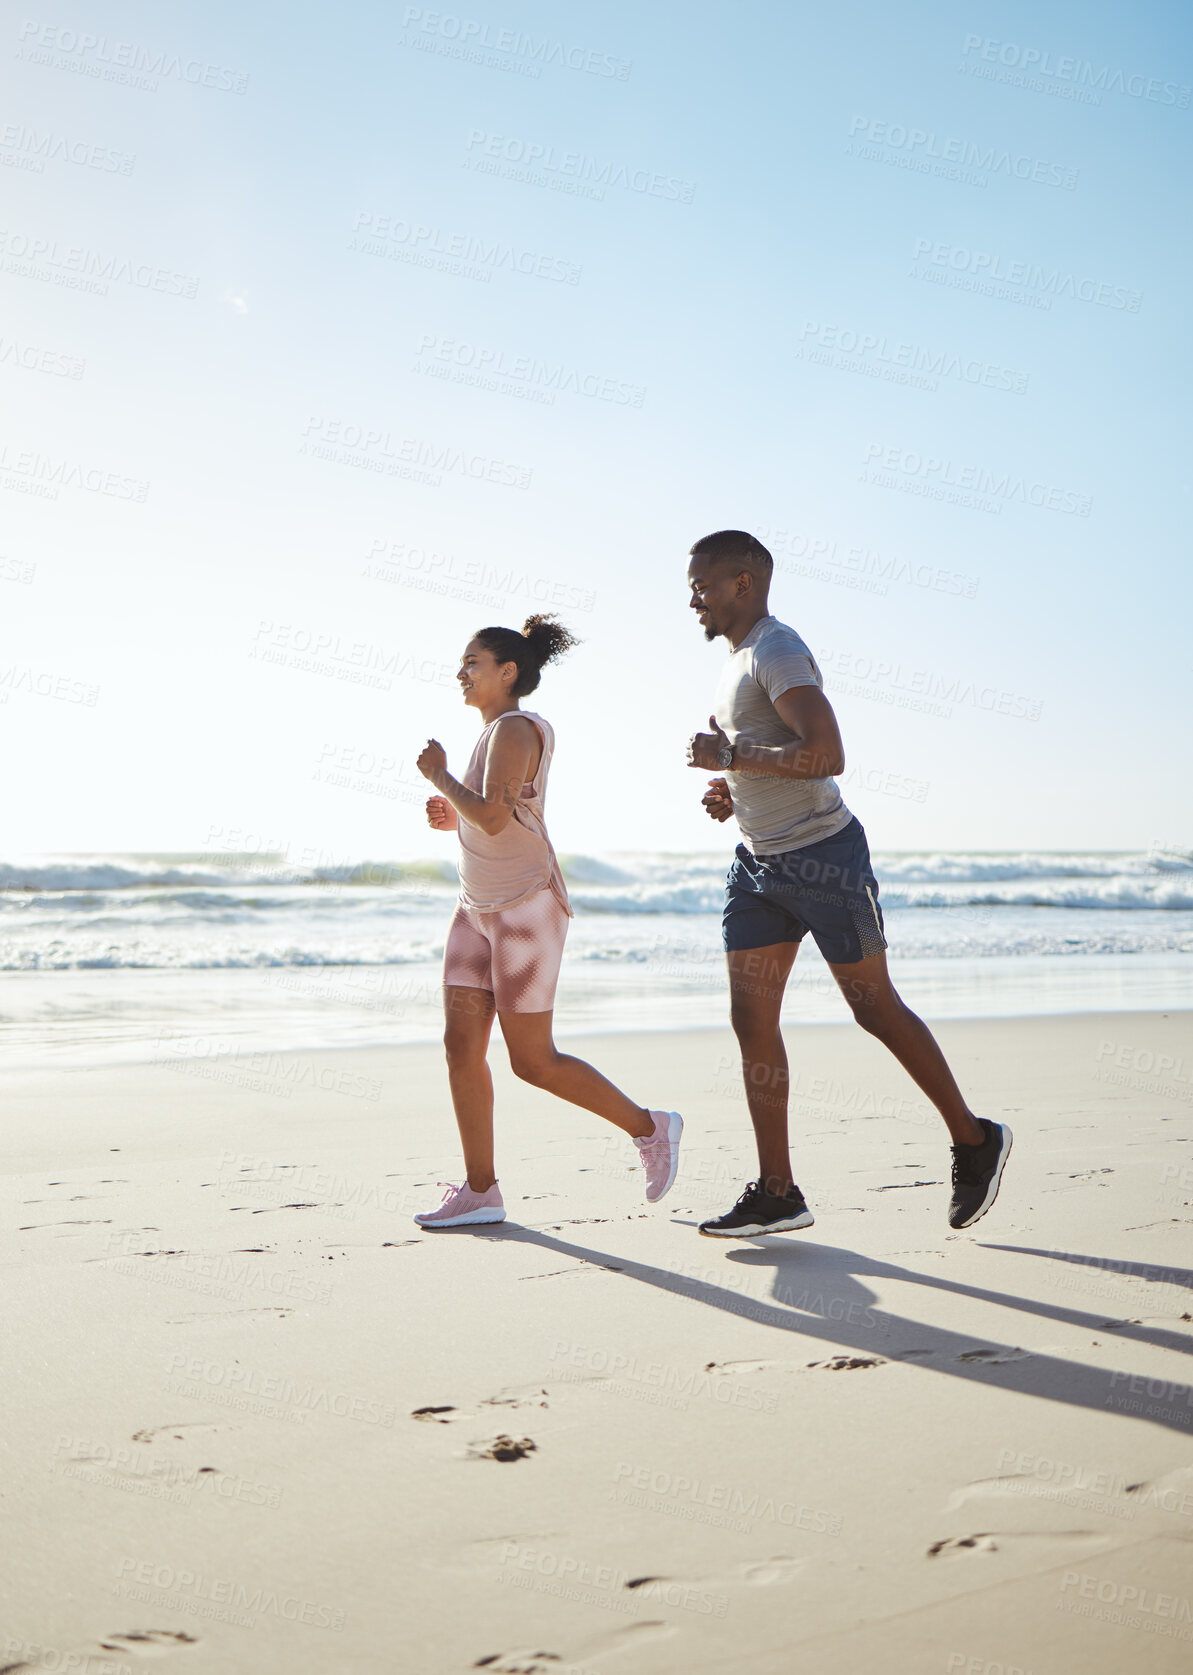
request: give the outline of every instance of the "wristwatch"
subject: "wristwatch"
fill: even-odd
[[[718,749],[716,759],[717,767],[727,769],[732,766],[734,757],[734,746],[727,741]]]

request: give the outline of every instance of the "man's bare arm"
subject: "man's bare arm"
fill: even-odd
[[[778,746],[756,744],[740,734],[734,743],[733,772],[803,780],[824,778],[840,773],[845,765],[843,746],[836,718],[830,703],[817,686],[805,685],[789,689],[773,701],[776,712],[793,736],[791,743]]]

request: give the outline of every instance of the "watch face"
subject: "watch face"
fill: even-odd
[[[722,747],[718,752],[717,759],[717,765],[723,768],[727,768],[731,766],[733,758],[733,750],[732,746],[727,745]]]

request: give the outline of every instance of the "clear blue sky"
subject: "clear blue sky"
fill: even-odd
[[[7,24],[3,245],[0,700],[8,736],[10,847],[196,849],[234,834],[355,855],[429,854],[412,758],[432,732],[460,772],[477,731],[449,679],[470,631],[550,598],[584,643],[535,695],[560,737],[548,812],[560,850],[719,847],[682,746],[706,719],[724,644],[706,645],[686,609],[686,548],[708,530],[741,525],[769,538],[780,564],[771,604],[820,654],[847,745],[846,795],[878,848],[1106,848],[1189,841],[1188,199],[1193,68],[1186,9],[1003,5],[473,4],[453,13],[415,7],[73,6]]]

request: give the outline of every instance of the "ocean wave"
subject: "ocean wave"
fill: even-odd
[[[195,952],[182,948],[167,948],[87,950],[62,947],[11,949],[0,950],[0,973],[67,971],[128,970],[133,971],[174,970],[233,970],[401,966],[413,964],[439,964],[443,953],[442,945],[421,950],[353,954],[342,950],[276,949]]]
[[[69,916],[103,913],[192,916],[196,923],[241,915],[246,922],[284,907],[302,911],[395,914],[447,907],[458,878],[454,858],[333,860],[324,854],[309,861],[267,854],[153,855],[102,854],[85,856],[34,856],[0,863],[0,912],[26,919],[34,905]],[[1193,851],[1156,847],[1148,851],[1109,853],[1045,852],[991,853],[929,852],[874,855],[884,904],[892,907],[1005,906],[1163,912],[1193,909]],[[715,854],[622,853],[562,855],[561,865],[576,907],[583,912],[606,915],[719,914],[729,851]]]
[[[1157,849],[1135,852],[1039,852],[999,853],[949,852],[927,853],[875,853],[874,860],[880,878],[912,883],[990,883],[1037,879],[1065,880],[1079,878],[1187,874],[1193,882],[1193,850]]]
[[[0,891],[37,893],[106,892],[150,887],[154,889],[314,886],[333,884],[383,888],[439,884],[455,886],[458,878],[453,860],[382,861],[366,860],[304,864],[265,854],[258,856],[151,858],[114,856],[78,857],[39,857],[0,863]]]

